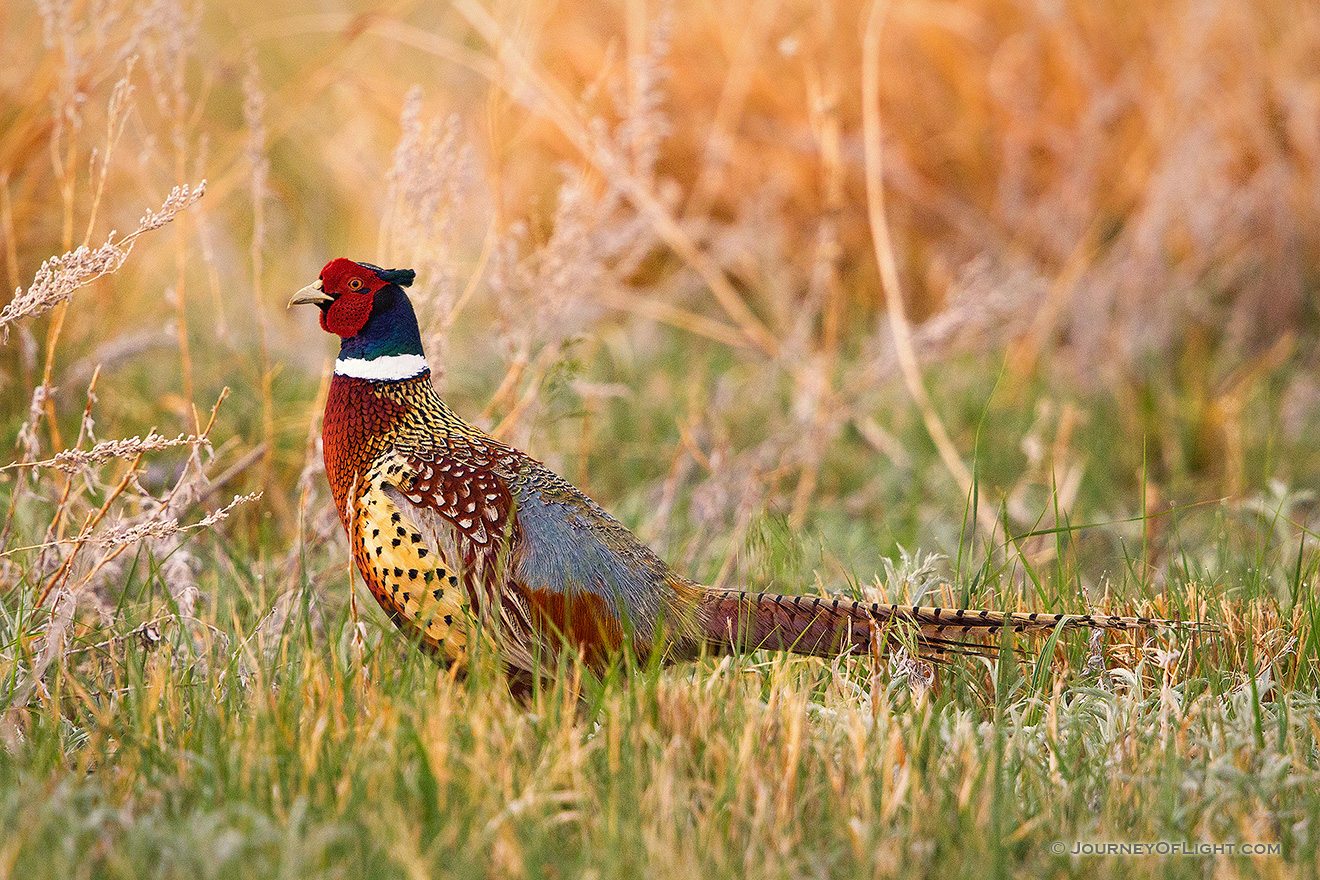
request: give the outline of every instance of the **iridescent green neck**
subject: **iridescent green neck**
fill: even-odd
[[[354,336],[343,339],[335,368],[335,374],[377,381],[395,381],[416,376],[428,369],[422,345],[417,319],[407,295],[397,285],[388,285],[376,293],[372,313],[360,332]]]

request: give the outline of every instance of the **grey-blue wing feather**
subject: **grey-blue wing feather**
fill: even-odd
[[[650,637],[655,622],[674,600],[674,577],[665,563],[646,545],[587,496],[535,460],[524,458],[507,483],[513,496],[520,537],[512,559],[514,579],[530,591],[544,590],[571,595],[591,593],[606,601],[622,621],[627,621],[642,638]]]

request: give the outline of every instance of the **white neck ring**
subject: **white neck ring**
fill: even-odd
[[[336,360],[333,374],[353,378],[384,381],[401,380],[415,377],[428,369],[427,361],[422,354],[400,354],[369,359],[355,358],[341,358]]]

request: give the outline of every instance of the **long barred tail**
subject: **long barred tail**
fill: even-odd
[[[900,643],[914,636],[918,646],[931,653],[994,654],[995,643],[980,640],[997,638],[1006,626],[1017,633],[1048,633],[1061,623],[1066,629],[1119,630],[1186,627],[1190,624],[1155,618],[1084,614],[1018,613],[889,604],[867,604],[836,597],[793,596],[706,588],[702,597],[700,619],[708,648],[724,652],[766,649],[818,656],[871,652],[875,633],[879,633],[883,643]]]

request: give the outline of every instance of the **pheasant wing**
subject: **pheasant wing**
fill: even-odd
[[[697,587],[676,576],[649,548],[587,496],[535,460],[487,438],[472,438],[461,452],[451,448],[440,456],[417,451],[401,453],[385,473],[384,490],[436,558],[457,569],[457,578],[484,625],[492,625],[515,666],[528,667],[537,652],[581,651],[590,664],[600,666],[620,647],[629,633],[643,650],[656,638],[658,621],[666,620],[667,634],[691,637],[694,624],[682,610],[696,606]]]
[[[589,662],[602,660],[629,636],[643,653],[659,639],[689,641],[695,636],[694,614],[700,589],[674,573],[652,550],[590,498],[537,461],[520,455],[508,477],[515,508],[519,538],[512,553],[512,582],[525,596],[538,630],[551,633],[584,651]]]

